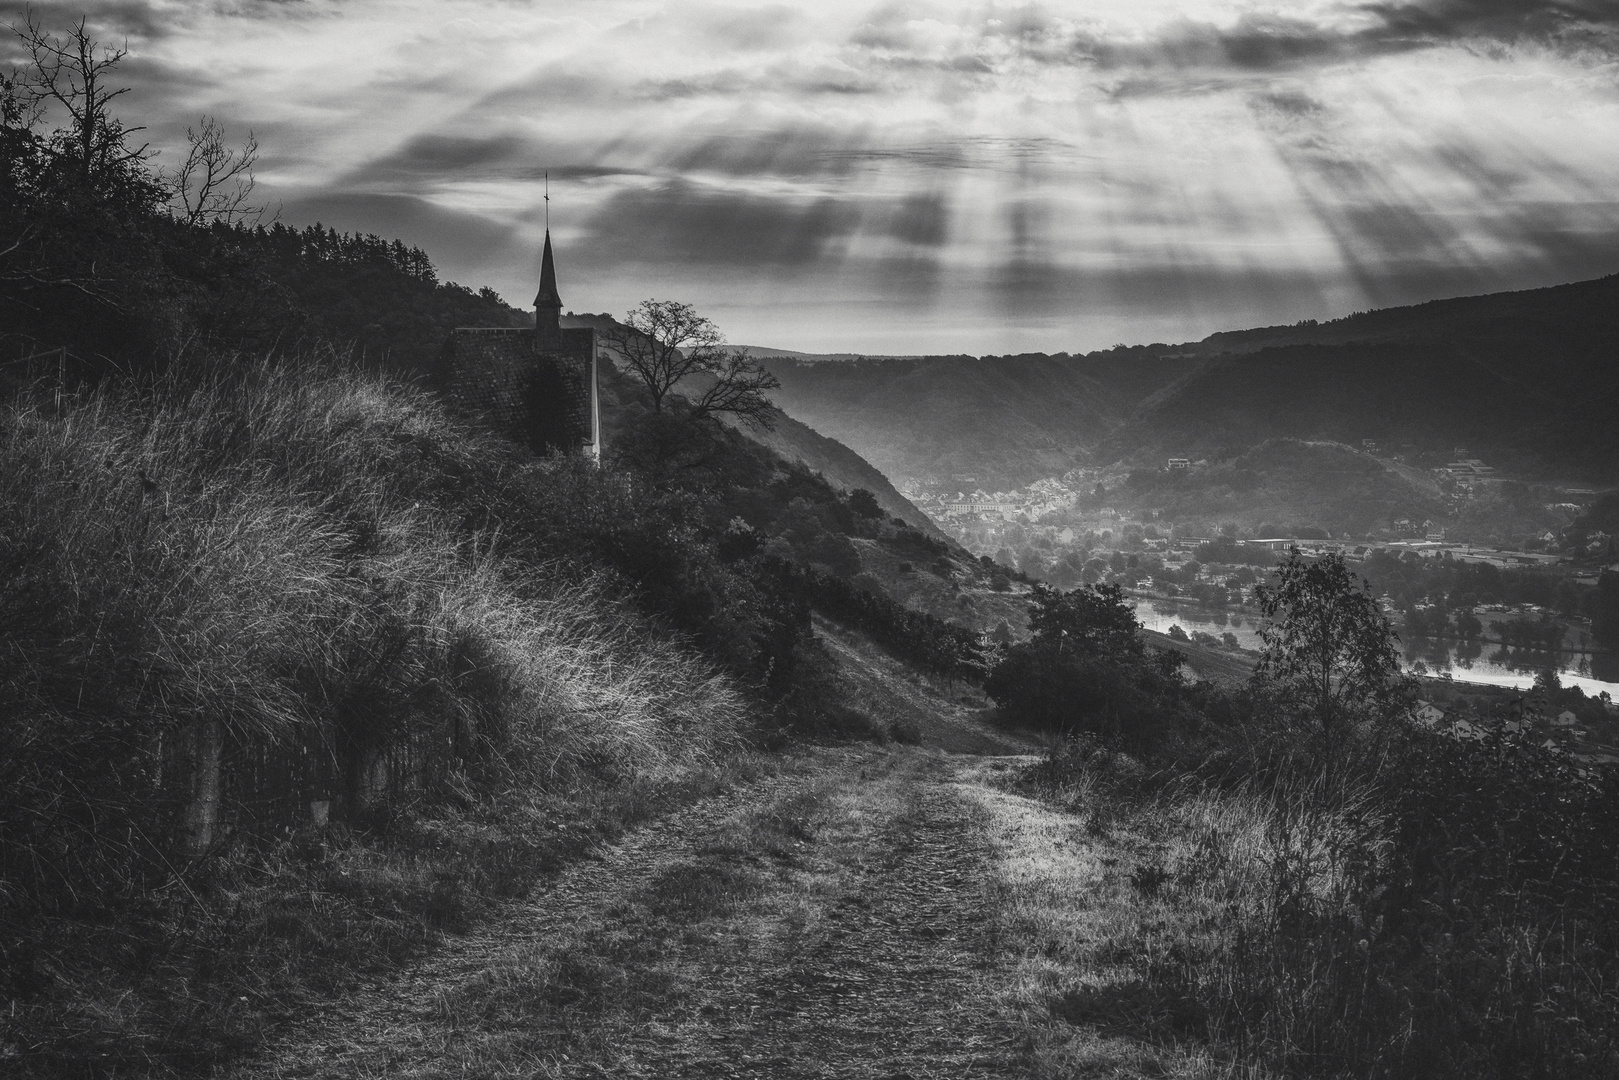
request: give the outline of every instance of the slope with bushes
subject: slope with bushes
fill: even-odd
[[[1331,557],[1310,564],[1293,553],[1265,594],[1266,648],[1247,687],[1183,686],[1144,663],[1129,611],[1105,590],[1036,593],[1033,640],[1010,648],[987,687],[1007,711],[1067,738],[1012,786],[1070,814],[1068,850],[1054,851],[1011,885],[1020,925],[1038,926],[1039,1000],[1058,1027],[1031,1031],[1053,1058],[1080,1062],[1099,1039],[1128,1038],[1170,1057],[1195,1052],[1209,1069],[1291,1077],[1458,1078],[1476,1076],[1606,1077],[1619,1075],[1619,1008],[1609,990],[1619,970],[1619,845],[1607,824],[1619,807],[1619,772],[1585,767],[1535,736],[1498,729],[1480,741],[1458,740],[1405,722],[1412,689],[1398,676],[1391,635],[1364,585]],[[1531,696],[1524,709],[1545,712],[1554,703]]]

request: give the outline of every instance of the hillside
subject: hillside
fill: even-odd
[[[1359,442],[1364,439],[1417,452],[1444,452],[1459,446],[1522,474],[1608,480],[1619,461],[1619,429],[1612,422],[1611,402],[1619,398],[1619,275],[1544,289],[1433,302],[1417,306],[1369,312],[1317,326],[1275,327],[1214,335],[1184,350],[1203,357],[1198,369],[1147,402],[1106,449],[1134,457],[1155,457],[1163,452],[1202,456],[1232,442],[1281,437]]]
[[[5,354],[0,400],[0,960],[0,1072],[28,1076],[204,1073],[255,1048],[278,1023],[404,964],[534,888],[543,876],[639,826],[792,763],[774,751],[804,740],[894,740],[919,730],[843,675],[848,657],[824,644],[813,617],[834,618],[919,677],[980,678],[986,657],[976,633],[903,607],[873,570],[893,563],[943,596],[1007,576],[886,510],[898,496],[850,452],[793,425],[781,439],[866,491],[839,491],[821,473],[669,400],[655,411],[635,383],[607,371],[602,389],[608,452],[601,463],[536,454],[456,413],[418,377],[454,325],[523,325],[492,292],[441,283],[425,253],[369,235],[180,222],[167,214],[138,154],[119,175],[64,184],[47,140],[19,141],[0,214],[19,273],[0,276]]]
[[[1167,456],[1231,458],[1270,439],[1328,440],[1357,446],[1366,438],[1411,454],[1447,455],[1459,446],[1524,475],[1607,480],[1619,462],[1619,425],[1612,424],[1610,404],[1619,395],[1619,275],[1591,281],[1361,313],[1333,322],[1217,333],[1197,343],[1120,348],[1084,356],[946,357],[835,360],[782,355],[769,365],[783,383],[776,400],[806,423],[848,445],[899,483],[912,478],[935,485],[1007,489],[1081,465],[1160,463]]]
[[[1036,355],[976,358],[959,356],[815,362],[787,359],[765,360],[782,385],[772,398],[792,415],[850,447],[890,477],[946,484],[962,476],[960,483],[1007,488],[1087,463],[1089,448],[1114,431],[1141,400],[1186,370],[1188,362],[1162,358],[1146,350],[1120,350],[1086,357]]]
[[[848,491],[863,489],[872,492],[881,508],[889,515],[901,519],[926,534],[942,541],[953,543],[924,513],[897,491],[887,477],[870,463],[842,443],[827,437],[790,415],[782,415],[771,430],[742,429],[743,435],[787,459],[797,461],[821,475],[833,486]]]
[[[733,424],[733,428],[744,437],[765,447],[788,460],[795,461],[820,474],[835,487],[848,491],[863,489],[871,492],[885,513],[904,521],[936,539],[950,542],[931,520],[897,490],[886,475],[844,444],[819,432],[792,414],[789,409],[769,430]],[[569,313],[562,317],[562,325],[570,327],[593,327],[600,333],[623,333],[625,327],[610,314]],[[802,358],[808,354],[791,354]]]

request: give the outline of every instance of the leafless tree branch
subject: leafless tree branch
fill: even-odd
[[[648,299],[628,313],[623,328],[603,334],[606,351],[639,379],[651,397],[655,410],[661,413],[671,394],[685,398],[697,418],[728,413],[755,426],[770,428],[777,411],[763,394],[780,384],[744,351],[728,350],[720,330],[690,304]]]
[[[247,218],[255,218],[263,214],[263,207],[249,204],[248,200],[257,182],[253,172],[260,146],[251,130],[240,149],[226,146],[224,128],[212,116],[203,116],[200,129],[188,128],[186,133],[188,146],[186,157],[178,168],[165,176],[170,188],[170,212],[190,225],[208,224],[217,221],[231,223]]]

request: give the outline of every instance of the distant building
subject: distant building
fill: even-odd
[[[1171,470],[1179,470],[1189,469],[1191,465],[1190,459],[1181,457],[1170,457],[1167,462],[1167,468]]]
[[[1241,541],[1241,546],[1280,551],[1286,551],[1295,546],[1299,546],[1302,542],[1296,538],[1261,538]]]
[[[967,500],[946,503],[945,508],[948,513],[1015,513],[1021,508],[1019,503],[1008,502]]]
[[[1429,728],[1436,728],[1444,719],[1446,715],[1445,711],[1433,703],[1425,701],[1418,701],[1418,707],[1412,712],[1412,718],[1417,722]]]
[[[547,231],[544,246],[534,328],[457,328],[451,332],[440,358],[439,382],[448,400],[462,412],[504,434],[537,450],[553,449],[581,453],[596,461],[601,451],[595,329],[560,327],[562,304],[557,290],[552,245]]]

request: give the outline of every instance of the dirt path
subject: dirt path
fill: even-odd
[[[1027,1075],[1029,1052],[994,932],[995,858],[983,798],[973,792],[986,759],[920,749],[867,747],[822,751],[807,770],[694,807],[641,831],[592,862],[564,873],[510,914],[395,980],[368,988],[293,1031],[230,1075],[246,1078],[367,1076],[714,1077],[955,1077]]]

